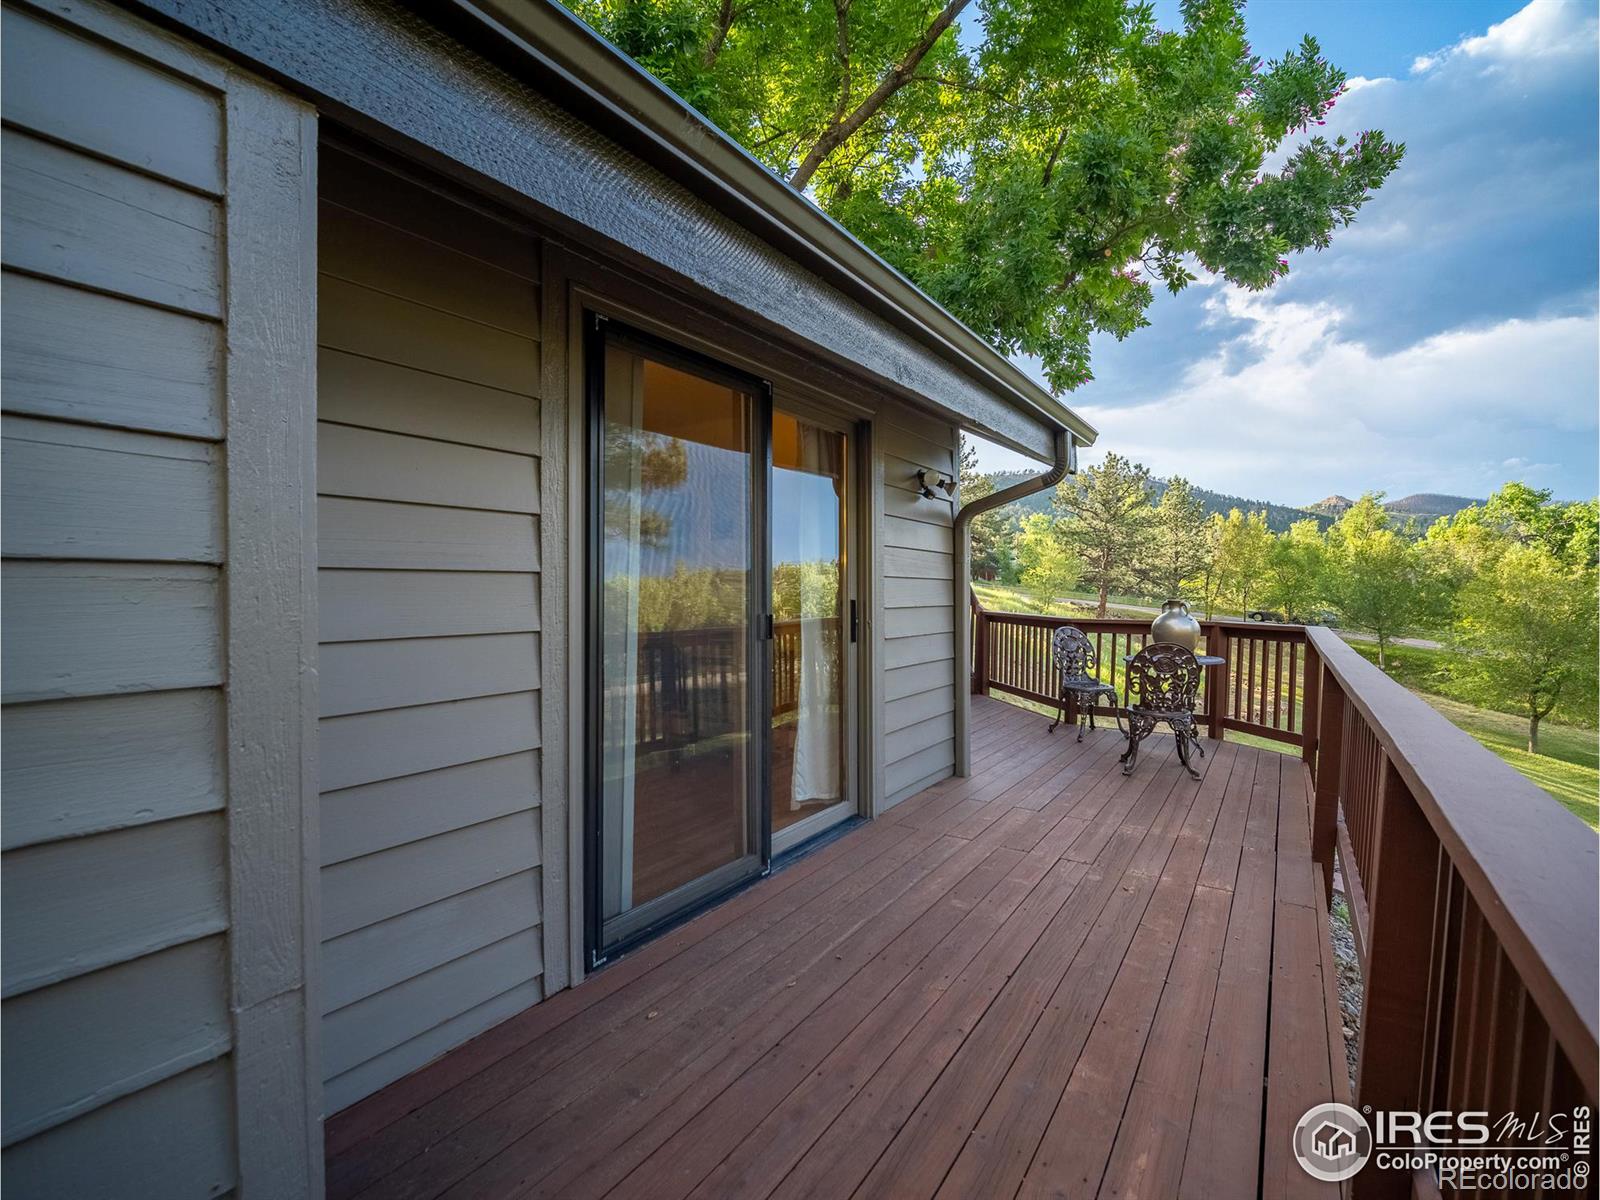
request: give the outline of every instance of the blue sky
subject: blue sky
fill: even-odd
[[[1095,380],[1067,397],[1102,433],[1087,462],[1109,449],[1214,490],[1289,503],[1308,503],[1334,491],[1443,492],[1481,496],[1513,477],[1571,499],[1596,492],[1597,324],[1597,8],[1595,0],[1534,0],[1526,5],[1465,0],[1254,0],[1247,9],[1253,48],[1272,59],[1310,31],[1353,83],[1330,117],[1329,134],[1377,128],[1408,145],[1406,160],[1329,251],[1295,256],[1290,275],[1270,292],[1251,296],[1212,279],[1154,303],[1150,326],[1121,343],[1106,337],[1095,345]],[[983,448],[979,458],[990,468],[1021,466],[1025,460],[999,448]],[[1158,0],[1160,18],[1177,23],[1177,0]]]

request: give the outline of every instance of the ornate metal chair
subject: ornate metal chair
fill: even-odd
[[[1138,652],[1127,665],[1128,748],[1121,757],[1123,775],[1130,775],[1135,768],[1140,742],[1164,722],[1172,729],[1180,762],[1192,777],[1198,780],[1200,775],[1191,762],[1191,751],[1198,750],[1202,759],[1205,753],[1199,738],[1195,716],[1196,698],[1203,671],[1191,650],[1171,643],[1153,643]]]
[[[1110,696],[1114,713],[1117,707],[1117,694],[1114,686],[1100,681],[1097,677],[1098,656],[1093,644],[1083,632],[1074,626],[1066,625],[1056,629],[1052,637],[1052,657],[1058,673],[1060,708],[1057,719],[1048,727],[1051,733],[1064,719],[1069,699],[1077,698],[1081,705],[1076,720],[1078,728],[1077,740],[1082,742],[1085,717],[1090,730],[1095,729],[1093,703],[1101,694]],[[1116,722],[1120,732],[1122,727],[1119,715]]]

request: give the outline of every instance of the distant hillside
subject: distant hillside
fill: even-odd
[[[1325,529],[1355,502],[1343,495],[1335,493],[1312,505],[1297,507],[1211,491],[1191,485],[1193,493],[1208,512],[1225,515],[1234,508],[1246,513],[1265,511],[1269,528],[1276,532],[1286,531],[1295,521],[1313,518]],[[1452,495],[1420,493],[1386,502],[1385,507],[1401,524],[1414,519],[1419,526],[1426,526],[1441,516],[1452,515],[1467,507],[1485,501]],[[1017,520],[1027,512],[1051,512],[1053,491],[1046,491],[1023,499],[1008,507],[1006,512]],[[1030,477],[1026,472],[997,472],[992,477],[998,490]],[[1154,479],[1151,486],[1157,501],[1165,489],[1166,480]]]
[[[1234,507],[1243,512],[1266,511],[1268,525],[1275,532],[1285,531],[1296,521],[1314,518],[1324,527],[1332,523],[1328,514],[1266,501],[1219,493],[1191,485],[1192,491],[1208,512],[1226,516]],[[1051,510],[1053,491],[1047,491],[1024,499],[1008,507],[1008,512],[1019,517],[1025,512],[1046,512]],[[993,477],[997,489],[1002,489],[1028,477],[1026,473],[996,472]],[[1156,479],[1152,481],[1152,490],[1157,501],[1165,490],[1166,480]]]
[[[1483,504],[1487,501],[1458,496],[1426,493],[1421,493],[1386,502],[1385,507],[1388,512],[1403,517],[1416,517],[1426,523],[1443,516],[1452,515],[1470,506]]]

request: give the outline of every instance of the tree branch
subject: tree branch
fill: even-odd
[[[924,32],[922,36],[894,68],[889,71],[869,95],[847,116],[840,115],[818,138],[789,180],[792,186],[802,190],[827,158],[911,80],[918,66],[970,0],[949,0],[946,6]]]
[[[784,137],[789,135],[789,130],[781,129],[770,135],[750,143],[747,148],[752,151],[762,149]]]
[[[1041,187],[1047,187],[1050,182],[1060,154],[1063,149],[1070,129],[1064,125],[1052,149],[1043,172]]]
[[[721,0],[715,33],[703,52],[701,65],[708,70],[714,66],[725,44],[737,15],[737,11],[734,0]]]
[[[1138,222],[1138,218],[1133,218],[1113,230],[1096,249],[1102,257],[1120,240],[1130,232]],[[1064,293],[1072,288],[1082,272],[1074,271],[1069,273],[1055,286],[1054,291],[1058,294]]]
[[[841,121],[848,106],[852,80],[848,21],[850,0],[834,0],[836,31],[836,51],[839,61],[841,75],[837,100],[831,121],[835,126]]]

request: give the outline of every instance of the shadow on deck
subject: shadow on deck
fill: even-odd
[[[1046,734],[1047,718],[1000,701],[974,697],[973,777],[947,780],[563,993],[500,1025],[327,1123],[329,1197],[895,1197],[1282,1197],[1337,1190],[1304,1174],[1289,1151],[1292,1127],[1311,1104],[1348,1097],[1325,915],[1311,857],[1306,774],[1298,757],[1210,741],[1199,784],[1180,772],[1168,739],[1151,739],[1135,776],[1121,776],[1115,732]]]

